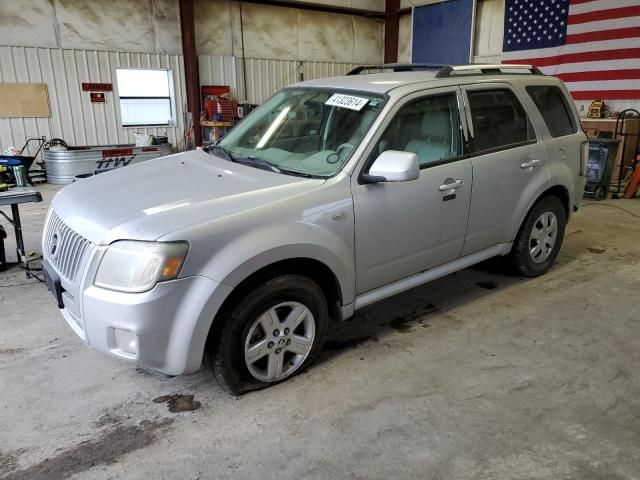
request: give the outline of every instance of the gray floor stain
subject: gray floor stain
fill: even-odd
[[[102,464],[110,464],[116,461],[120,456],[145,447],[153,443],[157,438],[160,430],[172,423],[172,419],[164,419],[155,421],[144,420],[137,425],[127,426],[119,426],[97,437],[62,451],[54,457],[45,460],[28,468],[11,473],[2,479],[6,480],[45,480],[66,478]],[[4,467],[5,463],[0,456],[0,467]]]
[[[158,397],[153,400],[154,403],[167,403],[169,412],[176,413],[198,410],[201,406],[200,402],[194,400],[194,395],[173,394],[171,395],[165,395]]]

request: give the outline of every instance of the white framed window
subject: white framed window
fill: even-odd
[[[173,97],[173,90],[172,71],[165,69],[117,68],[116,75],[121,119],[123,127],[156,126],[169,126],[174,125],[175,121],[174,115],[175,111]]]

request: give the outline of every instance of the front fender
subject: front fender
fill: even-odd
[[[255,272],[276,262],[296,258],[312,259],[323,263],[333,272],[338,281],[344,303],[352,302],[355,295],[355,280],[353,248],[348,239],[342,238],[335,233],[320,226],[297,222],[292,224],[267,226],[247,233],[220,248],[202,267],[201,274],[230,286],[235,287]],[[289,243],[295,238],[295,243]]]

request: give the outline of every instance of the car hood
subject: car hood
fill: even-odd
[[[105,245],[120,239],[155,240],[169,232],[206,221],[214,220],[267,205],[314,189],[326,181],[321,179],[310,179],[277,173],[231,162],[200,150],[196,150],[147,161],[82,180],[65,187],[57,194],[52,203],[53,210],[68,226],[96,245]]]

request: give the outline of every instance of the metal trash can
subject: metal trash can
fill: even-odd
[[[97,174],[166,155],[173,153],[172,144],[166,143],[159,145],[136,146],[132,144],[93,146],[82,147],[78,146],[70,146],[65,149],[50,149],[44,151],[44,158],[46,167],[48,184],[71,184],[79,175],[92,174]]]
[[[614,139],[596,138],[594,139],[589,139],[589,153],[586,168],[586,182],[584,194],[585,197],[593,198],[598,201],[605,199],[609,191],[610,187],[614,161],[621,140]]]

